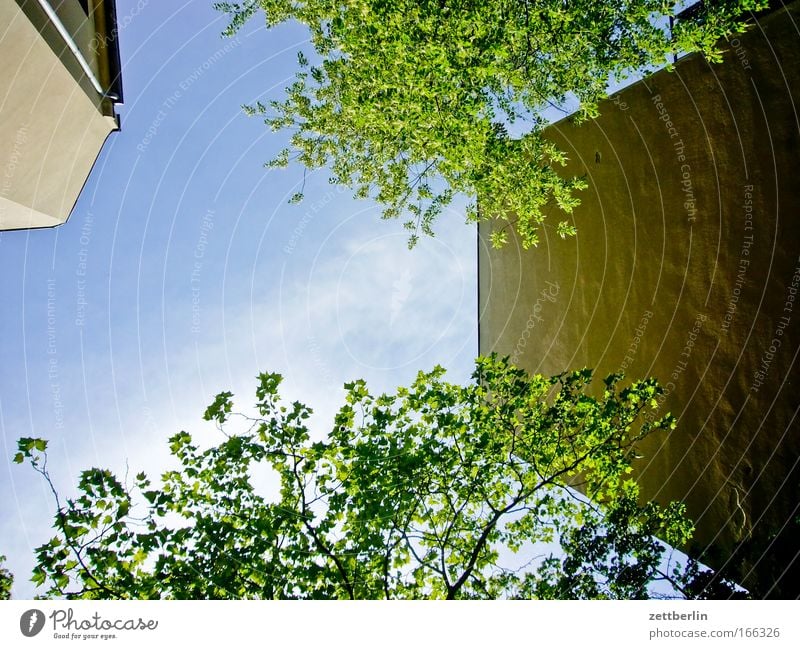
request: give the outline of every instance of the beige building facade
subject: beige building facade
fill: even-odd
[[[107,137],[120,126],[114,106],[122,100],[115,8],[113,0],[0,0],[0,164],[0,230],[53,227],[66,221]]]
[[[564,241],[546,226],[537,249],[523,250],[512,235],[503,250],[493,250],[488,243],[493,229],[512,230],[504,220],[481,223],[479,242],[479,351],[507,354],[529,371],[551,374],[583,367],[594,368],[598,378],[622,370],[630,380],[654,375],[665,388],[660,410],[677,416],[679,425],[671,435],[649,438],[639,448],[637,475],[646,499],[684,501],[696,527],[691,553],[743,583],[759,597],[797,597],[800,566],[800,360],[800,130],[800,3],[793,2],[762,15],[750,30],[725,44],[725,62],[713,66],[697,55],[680,59],[673,72],[661,71],[623,90],[604,103],[600,118],[577,126],[567,118],[545,131],[571,158],[565,173],[585,176],[589,184],[574,215],[578,236]],[[562,218],[554,208],[552,222]]]

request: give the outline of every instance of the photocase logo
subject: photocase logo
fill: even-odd
[[[45,622],[45,616],[43,612],[37,609],[30,609],[22,614],[20,618],[20,629],[23,635],[27,637],[31,637],[35,636],[43,629]]]

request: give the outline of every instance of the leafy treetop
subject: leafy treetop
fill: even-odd
[[[352,188],[358,197],[373,197],[384,206],[384,218],[405,216],[412,246],[421,233],[432,235],[432,222],[458,193],[469,197],[468,220],[477,221],[480,213],[513,221],[524,247],[536,245],[547,214],[559,210],[568,216],[578,203],[574,191],[585,187],[584,180],[560,175],[566,156],[542,136],[542,109],[574,97],[581,103],[577,119],[594,116],[610,82],[669,63],[676,52],[701,52],[714,62],[720,59],[719,38],[743,29],[742,14],[766,6],[766,0],[717,0],[704,2],[686,18],[673,21],[681,3],[664,0],[450,0],[249,0],[215,4],[233,18],[227,33],[233,33],[261,9],[269,28],[293,19],[308,27],[316,56],[298,54],[300,69],[282,101],[258,102],[246,110],[263,116],[273,130],[293,129],[290,145],[268,164],[279,168],[296,159],[308,168],[329,167],[332,182]],[[506,127],[524,122],[526,135],[512,138]],[[556,226],[561,237],[575,232],[568,218]],[[501,246],[505,236],[501,231],[493,242]],[[302,199],[302,189],[292,200]]]
[[[230,392],[221,393],[204,414],[225,434],[220,443],[202,445],[185,431],[172,436],[169,447],[178,467],[164,473],[156,484],[141,472],[129,486],[107,470],[92,468],[81,473],[77,496],[62,503],[58,496],[53,539],[38,548],[33,580],[54,597],[93,598],[648,598],[654,580],[669,579],[680,589],[680,575],[660,572],[665,547],[655,536],[671,544],[683,544],[692,532],[681,505],[639,504],[636,484],[629,479],[635,443],[655,431],[668,431],[675,425],[669,416],[648,424],[640,414],[653,406],[660,389],[651,379],[620,387],[620,376],[609,376],[592,397],[588,369],[552,377],[532,376],[495,356],[477,359],[472,381],[464,386],[445,382],[443,368],[420,373],[412,386],[375,396],[360,379],[346,385],[346,398],[327,437],[314,442],[306,425],[311,412],[303,403],[284,404],[279,395],[280,375],[259,375],[254,417],[234,413]],[[29,460],[51,485],[44,440],[20,439],[17,461]],[[253,486],[253,476],[275,475],[280,493],[264,494]]]
[[[13,582],[13,578],[10,572],[2,566],[7,557],[0,555],[0,600],[5,600],[10,599]]]

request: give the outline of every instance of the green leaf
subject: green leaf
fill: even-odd
[[[216,420],[220,423],[224,423],[232,409],[232,393],[227,391],[218,394],[215,398],[214,402],[207,408],[203,416],[206,421]]]
[[[567,156],[542,135],[545,108],[561,106],[571,96],[581,102],[575,120],[593,119],[612,79],[619,80],[670,61],[674,52],[702,52],[710,62],[720,57],[716,42],[743,29],[749,12],[767,6],[766,0],[731,0],[704,4],[700,10],[675,22],[675,3],[647,0],[620,3],[590,2],[462,2],[455,8],[442,3],[401,0],[389,3],[264,0],[221,4],[233,18],[227,34],[241,27],[260,7],[270,28],[294,20],[308,28],[319,64],[311,67],[304,52],[298,52],[298,68],[281,101],[272,101],[265,122],[272,130],[290,130],[293,157],[309,169],[328,168],[334,183],[351,190],[360,198],[373,197],[382,205],[384,218],[405,217],[411,248],[421,234],[432,236],[434,222],[458,194],[480,202],[480,216],[474,204],[467,209],[467,220],[498,217],[512,224],[524,248],[537,245],[541,227],[552,212],[570,214],[579,202],[576,193],[587,186],[585,180],[561,171]],[[575,228],[563,219],[556,227],[560,237],[574,236]],[[509,135],[511,125],[530,125],[518,138]],[[281,154],[269,166],[285,166],[290,156]],[[247,112],[262,115],[267,112],[258,107]],[[297,192],[289,202],[299,201],[303,194]]]

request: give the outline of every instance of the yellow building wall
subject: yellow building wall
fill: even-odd
[[[488,243],[492,230],[509,225],[495,220],[481,224],[479,242],[480,351],[509,354],[528,370],[550,374],[583,367],[595,368],[597,378],[622,370],[631,379],[654,376],[667,388],[661,410],[678,416],[678,428],[671,436],[651,438],[641,445],[637,476],[646,499],[683,500],[696,524],[694,553],[715,567],[729,570],[762,596],[798,591],[788,578],[800,569],[794,520],[800,513],[800,364],[800,180],[800,38],[794,26],[800,22],[800,2],[761,18],[758,25],[726,45],[725,63],[711,66],[701,57],[686,57],[673,72],[662,71],[624,90],[601,106],[601,118],[578,126],[566,119],[545,131],[571,158],[565,174],[585,175],[589,184],[574,215],[577,237],[562,241],[552,228],[562,217],[556,210],[538,248],[524,251],[513,236],[503,250],[492,250]]]

